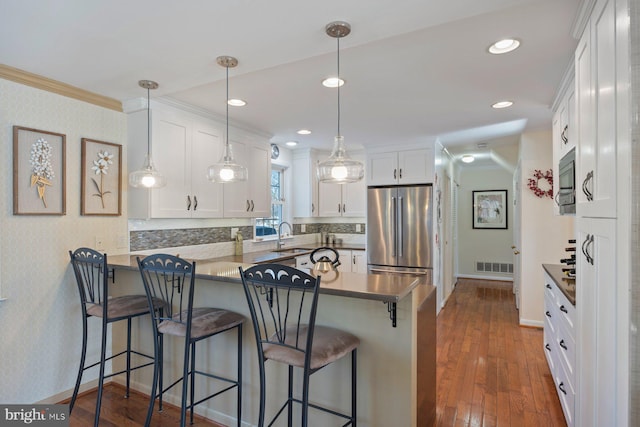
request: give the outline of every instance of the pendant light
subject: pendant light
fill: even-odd
[[[219,162],[207,168],[207,177],[210,181],[222,183],[229,183],[248,180],[248,172],[247,168],[235,162],[233,157],[232,148],[229,139],[229,68],[237,67],[238,63],[236,58],[228,56],[221,56],[216,59],[218,64],[226,68],[226,137],[223,154]]]
[[[158,89],[158,83],[148,80],[140,80],[138,83],[140,87],[147,89],[147,153],[142,168],[129,174],[129,182],[130,186],[138,188],[160,188],[166,186],[166,177],[155,169],[151,155],[150,132],[150,89]]]
[[[340,132],[340,84],[337,88],[338,97],[337,122],[337,135],[334,140],[334,144],[332,152],[328,159],[318,163],[317,171],[317,175],[320,182],[338,184],[352,183],[361,180],[364,175],[364,167],[363,163],[352,159],[348,156],[344,143],[344,139]],[[340,58],[339,53],[340,43],[340,38],[347,36],[352,31],[349,23],[337,21],[329,24],[325,27],[326,32],[329,36],[337,39],[337,68],[338,74],[337,78],[340,79]]]

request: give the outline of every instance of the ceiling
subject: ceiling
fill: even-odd
[[[551,104],[577,43],[570,33],[580,0],[326,0],[318,3],[295,0],[191,0],[184,2],[172,0],[58,0],[1,0],[0,5],[0,62],[122,101],[147,96],[137,83],[141,79],[153,79],[161,85],[152,95],[194,105],[224,119],[226,105],[225,69],[216,64],[217,55],[237,56],[240,66],[230,69],[230,96],[248,101],[245,107],[230,107],[230,121],[269,134],[272,142],[299,141],[298,147],[330,148],[337,130],[337,90],[323,87],[320,80],[336,73],[336,40],[326,35],[323,28],[331,21],[342,20],[351,23],[352,33],[340,41],[340,72],[346,83],[341,90],[341,130],[348,149],[418,143],[439,139],[451,152],[472,151],[478,142],[513,143],[522,131],[550,128]],[[486,51],[491,43],[507,37],[520,39],[521,47],[510,54],[492,55]],[[513,107],[495,111],[490,104],[505,99],[514,101]],[[312,129],[312,135],[302,136],[295,133],[300,128]]]

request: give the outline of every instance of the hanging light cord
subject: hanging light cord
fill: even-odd
[[[341,136],[340,129],[340,85],[340,37],[337,37],[337,65],[338,85],[338,89],[337,93],[338,103],[337,111],[338,115],[337,120],[337,136]]]
[[[229,155],[228,149],[229,143],[229,63],[226,66],[226,131],[225,154],[225,160],[226,162]]]
[[[150,150],[150,88],[148,84],[147,86],[147,155],[149,158],[148,162],[149,160],[150,162],[150,155],[151,157]]]

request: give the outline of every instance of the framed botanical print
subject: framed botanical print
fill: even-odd
[[[13,215],[66,215],[66,135],[62,134],[18,126],[13,126]]]
[[[90,215],[117,216],[121,215],[121,198],[122,146],[118,144],[82,138],[81,157],[81,215]]]
[[[486,191],[473,191],[473,229],[508,229],[508,219],[507,212],[508,208],[507,201],[507,190],[490,190]]]

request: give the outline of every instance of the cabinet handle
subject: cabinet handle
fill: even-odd
[[[356,263],[356,256],[354,255],[352,256],[353,262],[354,266]]]
[[[556,205],[560,206],[559,205],[559,199],[558,201],[560,190],[558,190],[558,192],[556,194],[554,198]]]
[[[550,318],[552,317],[549,311],[547,311],[546,310],[545,315]]]
[[[545,345],[545,349],[549,351],[550,353],[551,351],[551,349],[549,344],[548,343]]]
[[[588,184],[593,178],[594,173],[593,170],[588,173],[583,181],[582,186],[583,193],[584,193],[587,199],[587,201],[593,201],[593,195],[589,189],[587,187]]]
[[[568,312],[565,306],[563,305],[560,306],[560,311],[564,312],[564,313],[568,314]]]
[[[586,249],[588,257],[588,260],[592,266],[593,264],[594,266],[595,258],[592,254],[594,252],[589,250],[590,249],[588,248],[593,247],[595,235],[591,235],[588,243],[586,247]]]
[[[247,204],[246,211],[249,212],[250,210],[250,202],[247,198],[246,202]]]
[[[194,211],[198,210],[197,209],[198,203],[197,196],[194,195]]]
[[[568,348],[565,343],[564,340],[562,340],[559,342],[560,348],[561,346],[564,350],[568,350]]]
[[[394,168],[393,175],[394,180],[397,179],[397,174],[396,176],[397,169]]]
[[[315,205],[316,204],[312,203],[312,213],[316,212],[315,211]]]
[[[562,381],[558,386],[558,387],[562,393],[566,395],[567,393],[564,389],[564,384]]]
[[[189,211],[191,207],[191,199],[189,194],[187,197],[187,210]]]
[[[338,213],[341,213],[341,205],[339,202],[338,207]]]
[[[591,234],[587,234],[587,235],[581,246],[582,246],[582,251],[585,257],[587,262],[593,265],[592,259],[588,252],[588,244],[590,243],[591,239]]]
[[[342,207],[342,213],[346,213],[346,204],[343,204]]]
[[[251,200],[251,212],[255,211],[254,210],[254,202],[255,201]]]
[[[566,135],[566,134],[568,130],[568,125],[565,125],[565,126],[561,134],[561,138],[564,144],[566,145],[568,142],[568,138]]]
[[[546,288],[548,289],[552,289],[551,285],[550,284],[546,284]]]
[[[400,168],[399,171],[399,179],[402,179],[402,168]]]

